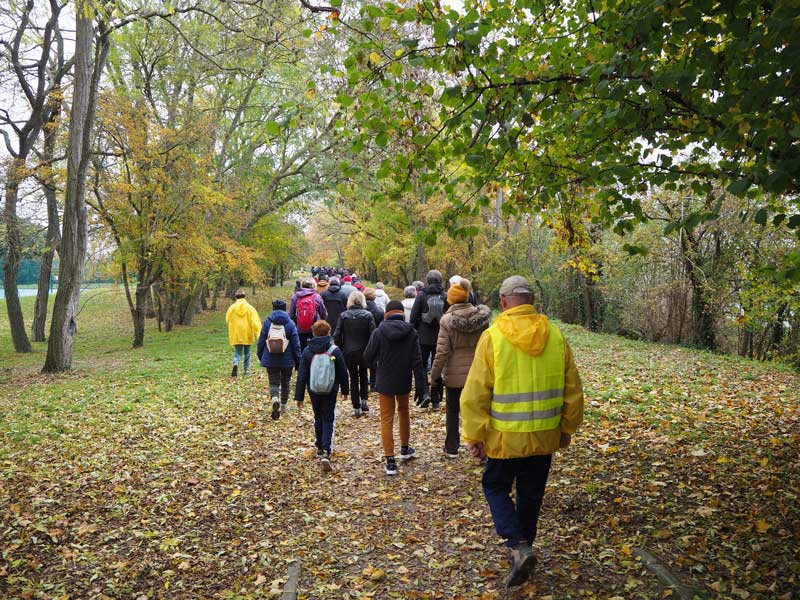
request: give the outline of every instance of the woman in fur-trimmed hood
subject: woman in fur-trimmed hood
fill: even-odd
[[[434,382],[441,376],[444,381],[446,392],[446,427],[447,431],[444,450],[448,457],[456,457],[460,443],[459,428],[459,406],[461,393],[466,381],[478,341],[483,331],[489,327],[491,312],[487,306],[483,305],[474,306],[469,302],[471,287],[470,281],[462,278],[459,283],[452,284],[448,292],[448,310],[441,318],[435,357],[430,375],[430,381]]]

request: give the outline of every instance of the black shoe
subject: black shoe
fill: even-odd
[[[394,456],[390,456],[386,458],[385,471],[387,475],[398,475],[398,469],[396,461]]]
[[[323,472],[328,472],[332,471],[332,467],[330,459],[330,452],[324,450],[320,458]]]
[[[317,458],[321,458],[325,453],[325,451],[321,448],[317,448],[316,450],[316,454]]]
[[[401,448],[401,452],[399,458],[399,459],[404,461],[409,460],[416,457],[416,449],[410,446],[406,446]]]
[[[238,371],[238,365],[233,365],[231,373],[231,377],[237,377]]]
[[[368,404],[366,399],[365,399],[361,401],[361,408],[362,414],[369,412],[369,409]]]
[[[529,544],[523,542],[511,549],[510,558],[511,567],[509,573],[506,583],[507,588],[514,587],[523,583],[529,579],[533,572],[536,564],[536,559]]]
[[[431,406],[433,411],[435,412],[439,412],[441,409],[441,403],[437,402],[433,402]]]
[[[278,420],[280,416],[280,403],[277,397],[272,397],[272,407],[271,418],[274,420]]]
[[[418,399],[417,404],[417,406],[421,408],[425,408],[429,405],[430,401],[430,397],[428,394],[424,394]]]

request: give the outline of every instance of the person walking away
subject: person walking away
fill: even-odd
[[[297,328],[286,310],[287,306],[285,300],[277,299],[272,302],[273,311],[264,321],[257,343],[257,354],[261,364],[267,371],[272,408],[271,416],[272,420],[278,420],[280,415],[287,412],[290,393],[290,382],[293,369],[298,369],[301,355],[301,348]]]
[[[417,291],[417,295],[420,295],[425,285],[424,282],[418,280],[414,280],[411,285],[413,285]]]
[[[349,297],[342,289],[339,278],[335,277],[330,280],[328,288],[322,295],[322,299],[325,305],[328,315],[326,319],[335,332],[340,316],[346,309],[347,302]]]
[[[353,279],[351,275],[344,275],[340,280],[341,284],[341,288],[344,294],[345,294],[345,298],[349,298],[349,296],[352,292],[357,290],[352,284]]]
[[[228,309],[226,313],[226,323],[228,328],[229,342],[234,348],[233,364],[231,373],[231,377],[237,377],[239,364],[243,356],[243,375],[247,374],[249,370],[252,344],[256,341],[261,327],[261,320],[255,308],[246,301],[243,289],[238,289],[235,293],[235,301]]]
[[[366,302],[366,309],[373,315],[376,329],[384,319],[384,311],[375,303],[376,295],[376,291],[374,288],[367,287],[364,291]],[[370,391],[375,392],[375,369],[370,365],[368,369],[369,375],[369,381]]]
[[[386,306],[391,299],[385,291],[385,287],[384,283],[380,281],[376,283],[375,290],[375,302],[378,307],[385,311]]]
[[[486,305],[476,307],[469,303],[470,281],[460,277],[459,281],[450,286],[447,296],[449,307],[447,313],[441,318],[435,357],[429,377],[430,386],[442,377],[445,386],[446,402],[446,432],[444,451],[448,458],[457,458],[460,445],[459,425],[460,399],[480,336],[489,326],[491,311]]]
[[[426,276],[427,284],[415,301],[409,318],[411,323],[418,331],[423,363],[428,373],[435,356],[441,317],[448,309],[447,299],[443,289],[441,273],[437,270],[430,270]],[[441,382],[437,382],[430,390],[430,401],[434,410],[439,410],[441,399]],[[420,406],[425,407],[428,401],[427,397],[422,397],[420,401]]]
[[[315,291],[316,284],[313,279],[309,277],[302,280],[300,289],[291,297],[289,314],[291,318],[297,326],[301,349],[304,349],[312,335],[311,328],[314,322],[318,320],[327,318],[327,311],[322,299]]]
[[[583,418],[583,393],[580,379],[570,347],[559,328],[534,309],[532,287],[524,277],[512,276],[503,281],[500,288],[500,301],[503,311],[480,337],[461,398],[463,436],[472,457],[487,458],[482,481],[483,489],[498,535],[505,539],[510,552],[511,565],[507,581],[509,587],[520,584],[531,576],[536,560],[531,547],[536,537],[538,520],[553,453],[569,445]],[[516,505],[509,493],[516,486]]]
[[[412,285],[411,285],[404,288],[404,298],[401,302],[404,308],[404,317],[407,322],[410,322],[410,317],[411,311],[413,307],[415,299],[417,295],[417,289]]]
[[[313,336],[301,356],[295,391],[295,399],[299,411],[302,407],[307,388],[314,413],[314,420],[316,453],[321,462],[324,471],[331,471],[331,451],[335,419],[337,394],[340,388],[344,399],[349,393],[349,386],[347,369],[343,353],[332,341],[330,325],[324,320],[318,320],[312,327]]]
[[[349,296],[347,304],[347,310],[341,314],[339,321],[333,336],[334,342],[343,350],[348,370],[350,381],[350,392],[353,409],[353,416],[357,418],[368,412],[368,366],[364,358],[364,351],[375,328],[375,324],[372,314],[365,309],[366,300],[361,292],[355,291]]]
[[[364,353],[367,364],[377,365],[376,386],[379,396],[382,444],[385,458],[385,471],[387,475],[396,475],[398,471],[394,448],[394,416],[397,411],[400,442],[401,446],[399,460],[405,461],[416,457],[416,451],[410,444],[410,424],[409,401],[413,374],[417,396],[425,392],[424,370],[422,362],[417,333],[410,323],[405,322],[403,307],[399,301],[389,301],[384,320],[373,333]]]
[[[468,302],[474,306],[478,306],[479,302],[478,298],[473,289],[470,289]],[[448,281],[450,286],[457,284],[462,278],[461,276],[457,275],[453,275]]]
[[[324,292],[329,288],[329,282],[327,276],[322,275],[317,282],[316,287],[316,291],[321,297]]]

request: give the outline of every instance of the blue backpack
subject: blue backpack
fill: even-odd
[[[316,394],[323,395],[328,394],[334,389],[336,375],[334,362],[335,358],[332,354],[336,347],[332,342],[327,351],[320,353],[314,355],[311,361],[309,379],[309,390]]]

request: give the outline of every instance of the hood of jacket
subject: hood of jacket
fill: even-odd
[[[504,311],[496,318],[495,324],[503,335],[516,347],[530,355],[537,356],[542,353],[547,343],[549,335],[549,322],[546,316],[539,314],[531,304],[525,304]]]
[[[314,337],[309,340],[307,347],[315,354],[326,352],[333,342],[332,338],[329,334],[325,336]]]
[[[426,286],[422,288],[422,292],[428,295],[437,295],[442,294],[443,290],[443,285],[440,283],[434,283]]]
[[[271,322],[275,324],[284,326],[291,320],[288,313],[282,310],[275,310],[271,313],[269,318]]]
[[[363,308],[357,306],[353,306],[352,308],[346,310],[340,317],[340,319],[374,319],[373,315],[367,310]]]
[[[342,289],[340,284],[329,284],[328,290],[331,292],[336,293],[340,291]]]
[[[317,292],[321,294],[323,292],[327,289],[328,289],[330,285],[328,281],[321,281],[317,283]]]
[[[474,333],[485,329],[489,324],[491,312],[488,306],[480,305],[476,307],[468,303],[459,303],[450,307],[447,313],[449,316],[449,324],[452,329],[464,333]]]
[[[296,292],[296,296],[297,298],[301,298],[310,295],[316,294],[316,290],[313,288],[301,288]]]
[[[236,300],[233,306],[234,314],[240,317],[244,317],[248,314],[249,310],[249,306],[244,297]]]
[[[384,290],[380,289],[376,289],[375,294],[376,294],[376,298],[379,297],[388,297]]]
[[[410,335],[415,331],[414,327],[409,323],[402,319],[390,319],[380,322],[379,329],[384,336],[391,342],[395,342],[401,340]]]

